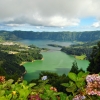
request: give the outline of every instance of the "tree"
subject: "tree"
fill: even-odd
[[[72,67],[70,71],[71,72],[78,74],[80,72],[86,72],[81,68],[79,69],[76,61],[74,61]]]
[[[97,44],[97,46],[94,46],[90,57],[89,60],[90,63],[87,69],[87,71],[91,72],[92,73],[99,73],[100,71],[100,40]]]
[[[77,64],[76,60],[75,62],[74,60],[71,70],[69,71],[77,74],[79,72]]]

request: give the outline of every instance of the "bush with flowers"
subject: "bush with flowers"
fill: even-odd
[[[87,73],[79,72],[78,74],[72,73],[70,72],[68,75],[68,77],[72,80],[68,83],[63,83],[62,85],[66,87],[66,91],[73,93],[72,94],[73,99],[71,100],[100,100],[100,75],[99,74],[95,74],[89,75],[88,71]]]
[[[28,82],[24,80],[22,81],[19,80],[16,82],[14,84],[12,79],[10,79],[6,81],[4,76],[0,76],[0,100],[100,100],[100,76],[99,74],[95,74],[89,75],[89,73],[87,72],[80,72],[77,74],[70,72],[68,75],[68,76],[70,80],[68,83],[62,83],[63,86],[66,87],[66,91],[71,93],[69,94],[67,94],[62,92],[58,92],[57,88],[48,84],[48,80],[46,75],[45,81],[43,77],[42,76],[43,80],[39,80],[39,84],[37,85],[34,83],[29,83],[28,85]]]
[[[13,83],[14,81],[11,79],[10,79],[6,81],[4,76],[0,76],[0,100],[59,100],[63,99],[61,100],[66,100],[66,96],[68,96],[62,92],[57,92],[57,91],[56,87],[50,86],[52,85],[47,84],[48,80],[39,80],[39,84],[37,85],[34,83],[29,83],[28,85],[27,81],[23,80],[23,81],[18,80],[17,82]]]

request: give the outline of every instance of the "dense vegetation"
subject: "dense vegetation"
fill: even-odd
[[[10,40],[26,39],[34,40],[34,39],[49,40],[65,41],[85,41],[83,42],[90,41],[99,40],[100,38],[100,31],[93,31],[87,32],[89,31],[81,32],[39,32],[25,31],[11,31],[13,32],[7,31],[0,31],[0,37],[1,39]]]
[[[18,62],[19,62],[15,55],[10,54],[2,52],[0,52],[0,75],[2,75],[6,76],[7,79],[11,78],[15,80],[16,80],[20,77],[23,76],[24,72],[25,72],[25,70],[24,66],[20,66]]]
[[[73,55],[74,55],[77,59],[79,55],[80,57],[85,56],[82,58],[89,59],[92,52],[93,47],[96,46],[97,42],[98,41],[95,41],[93,42],[80,43],[69,46],[71,47],[67,47],[63,46],[61,49],[61,51],[62,51],[68,54]]]
[[[97,74],[87,75],[90,73],[86,72],[86,73],[80,71],[78,74],[76,74],[72,72],[69,73],[67,77],[69,78],[69,82],[65,82],[61,84],[63,88],[68,92],[66,93],[58,91],[58,89],[50,84],[48,84],[48,81],[50,78],[43,80],[38,80],[39,83],[37,84],[33,83],[29,83],[28,85],[27,81],[22,81],[21,83],[19,79],[17,82],[13,83],[13,80],[11,79],[7,81],[5,81],[5,77],[4,76],[0,76],[0,100],[99,100],[100,98],[100,78],[99,74]]]
[[[56,44],[48,44],[48,46],[57,47],[62,48],[63,46]]]
[[[6,79],[12,78],[13,79],[16,81],[17,79],[25,74],[25,70],[24,66],[21,65],[22,62],[33,61],[36,59],[42,59],[43,56],[40,54],[40,49],[36,47],[35,48],[31,48],[26,46],[16,45],[18,44],[14,45],[2,45],[1,43],[0,48],[0,75],[2,75],[6,76]]]
[[[99,73],[100,71],[100,42],[98,42],[96,46],[94,46],[90,57],[89,60],[90,63],[87,69],[89,71],[92,73]]]

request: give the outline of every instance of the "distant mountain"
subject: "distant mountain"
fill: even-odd
[[[32,40],[37,39],[45,40],[49,40],[64,41],[84,41],[82,42],[92,41],[99,40],[100,38],[100,31],[92,31],[78,32],[40,32],[26,31],[11,31],[13,32],[7,31],[0,31],[0,37],[1,37],[6,40],[13,40],[24,39],[28,39]]]

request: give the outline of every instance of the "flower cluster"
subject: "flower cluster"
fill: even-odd
[[[44,80],[47,80],[47,76],[44,76],[40,79]]]
[[[0,76],[0,82],[4,82],[5,80],[5,76]]]
[[[42,100],[38,94],[35,94],[31,95],[31,93],[28,97],[28,100]]]
[[[50,90],[52,90],[56,92],[57,92],[57,89],[54,87],[50,87]]]
[[[72,99],[75,100],[84,100],[86,97],[83,95],[79,94],[77,95]]]
[[[100,78],[99,74],[91,74],[93,75],[89,75],[86,77],[87,85],[86,90],[86,94],[91,95],[96,95],[100,96]]]

